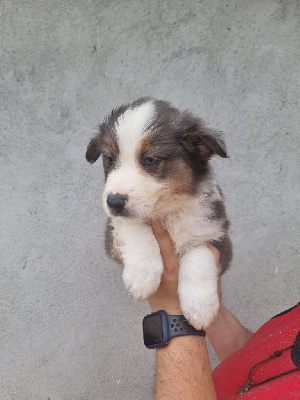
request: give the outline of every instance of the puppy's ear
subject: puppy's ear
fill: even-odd
[[[92,139],[89,144],[87,148],[86,154],[86,158],[89,163],[94,163],[100,157],[101,153],[101,146],[102,136],[100,132],[99,134]]]
[[[207,128],[205,128],[198,131],[185,134],[181,140],[184,147],[189,151],[194,153],[198,152],[204,160],[208,161],[212,156],[216,154],[223,158],[228,158],[226,147],[224,140],[221,133]]]

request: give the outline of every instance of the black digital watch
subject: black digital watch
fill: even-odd
[[[147,348],[152,349],[163,347],[167,345],[169,340],[174,337],[178,336],[193,335],[201,336],[205,337],[206,333],[204,330],[197,330],[189,324],[183,315],[168,315],[165,311],[161,310],[156,312],[151,313],[145,316],[143,320],[143,327],[144,343]]]

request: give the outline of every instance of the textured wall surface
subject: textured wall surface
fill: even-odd
[[[152,398],[154,353],[143,348],[141,333],[141,319],[148,310],[146,303],[136,302],[128,297],[122,286],[120,268],[106,258],[102,247],[104,215],[101,206],[102,169],[100,163],[90,166],[85,160],[86,145],[102,118],[111,108],[145,95],[166,99],[201,116],[214,127],[225,132],[230,159],[214,161],[218,179],[226,196],[235,254],[231,269],[223,279],[224,302],[245,325],[255,331],[267,318],[299,301],[299,201],[300,45],[300,10],[298,1],[262,0],[251,1],[223,0],[184,1],[176,0],[96,0],[76,1],[2,0],[0,4],[1,20],[0,28],[1,58],[0,81],[0,203],[1,211],[0,347],[0,398],[7,400],[136,400]],[[216,366],[216,359],[211,351],[212,363]]]

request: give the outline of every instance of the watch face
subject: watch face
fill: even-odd
[[[147,346],[154,345],[161,343],[163,339],[162,324],[162,320],[161,316],[158,312],[157,314],[153,315],[146,316],[143,321],[144,340],[144,344]]]

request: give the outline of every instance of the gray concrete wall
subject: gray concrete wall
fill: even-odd
[[[219,0],[186,1],[172,0],[98,0],[74,1],[4,0],[0,2],[1,13],[0,36],[1,47],[0,94],[1,270],[0,293],[0,398],[8,400],[136,400],[152,398],[154,353],[143,348],[141,333],[141,319],[148,310],[146,303],[138,303],[128,297],[122,287],[120,268],[105,257],[102,247],[104,216],[99,202],[103,177],[100,164],[89,166],[84,159],[86,146],[97,125],[111,108],[145,95],[166,99],[183,108],[188,108],[226,134],[230,160],[214,160],[218,178],[226,195],[228,211],[232,221],[232,234],[235,254],[231,269],[223,279],[224,303],[253,331],[271,316],[299,301],[299,192],[300,14],[299,1],[261,0],[257,1]],[[212,363],[216,365],[215,357],[211,351]]]

